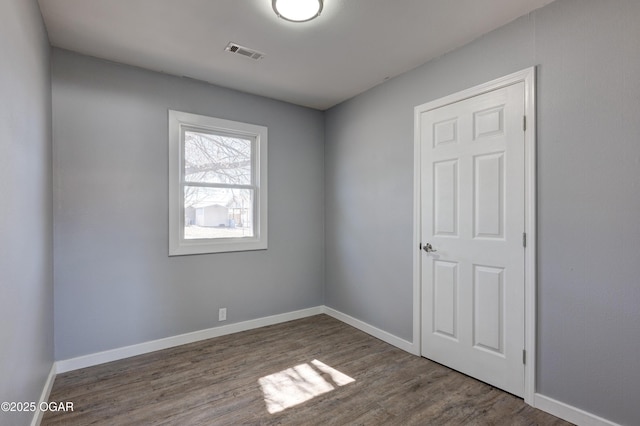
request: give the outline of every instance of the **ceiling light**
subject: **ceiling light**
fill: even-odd
[[[277,16],[289,21],[296,22],[304,22],[309,21],[319,16],[323,7],[323,0],[272,0],[272,6]]]

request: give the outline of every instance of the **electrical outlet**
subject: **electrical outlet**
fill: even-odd
[[[225,321],[227,318],[227,309],[225,308],[220,308],[219,311],[219,321]]]

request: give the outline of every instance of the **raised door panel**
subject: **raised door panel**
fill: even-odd
[[[433,333],[457,340],[458,273],[456,262],[434,261],[434,269],[433,305],[431,310],[433,313]]]
[[[504,181],[504,153],[500,152],[486,155],[481,155],[474,158],[474,237],[495,238],[504,238],[504,207],[505,209],[504,190],[505,186]]]
[[[458,160],[452,160],[435,163],[433,168],[434,172],[434,187],[433,191],[434,195],[434,210],[433,215],[434,225],[433,227],[435,235],[440,235],[453,236],[457,235],[458,211],[458,186],[459,182],[458,175]]]
[[[436,123],[433,124],[433,143],[434,148],[440,145],[453,143],[457,142],[458,138],[458,122],[457,118],[453,118],[447,120]]]
[[[504,134],[504,105],[500,105],[494,107],[475,112],[473,115],[474,137],[475,140]]]
[[[473,341],[474,347],[504,356],[504,300],[504,269],[493,267],[474,265],[473,272]]]

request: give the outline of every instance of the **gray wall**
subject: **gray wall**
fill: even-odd
[[[52,62],[54,155],[54,255],[56,359],[65,359],[188,332],[320,305],[323,301],[324,271],[323,233],[324,221],[324,118],[321,112],[197,82],[106,62],[55,49]],[[168,257],[168,108],[267,126],[269,133],[269,249],[261,251]],[[219,307],[228,308],[228,321],[218,322]]]
[[[36,0],[3,0],[0,4],[0,401],[38,401],[53,361],[52,205],[51,196],[51,102],[49,62],[50,49]],[[0,413],[0,425],[28,424],[34,413]]]
[[[538,305],[539,309],[537,392],[623,424],[640,424],[640,300],[640,51],[640,1],[560,0],[490,33],[468,45],[394,79],[326,112],[325,180],[326,216],[326,304],[410,341],[412,334],[412,241],[413,107],[446,95],[533,65],[538,65]]]

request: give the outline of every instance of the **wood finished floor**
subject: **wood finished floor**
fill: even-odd
[[[569,425],[564,421],[527,405],[520,399],[428,360],[411,355],[326,315],[320,315],[204,341],[57,375],[49,401],[73,401],[74,412],[46,412],[41,425],[500,425]],[[312,377],[320,377],[335,389],[274,414],[269,413],[258,379],[305,364]],[[356,380],[339,387],[340,380],[313,364],[314,359]],[[297,382],[290,377],[289,383],[308,390],[310,385],[304,380]]]

